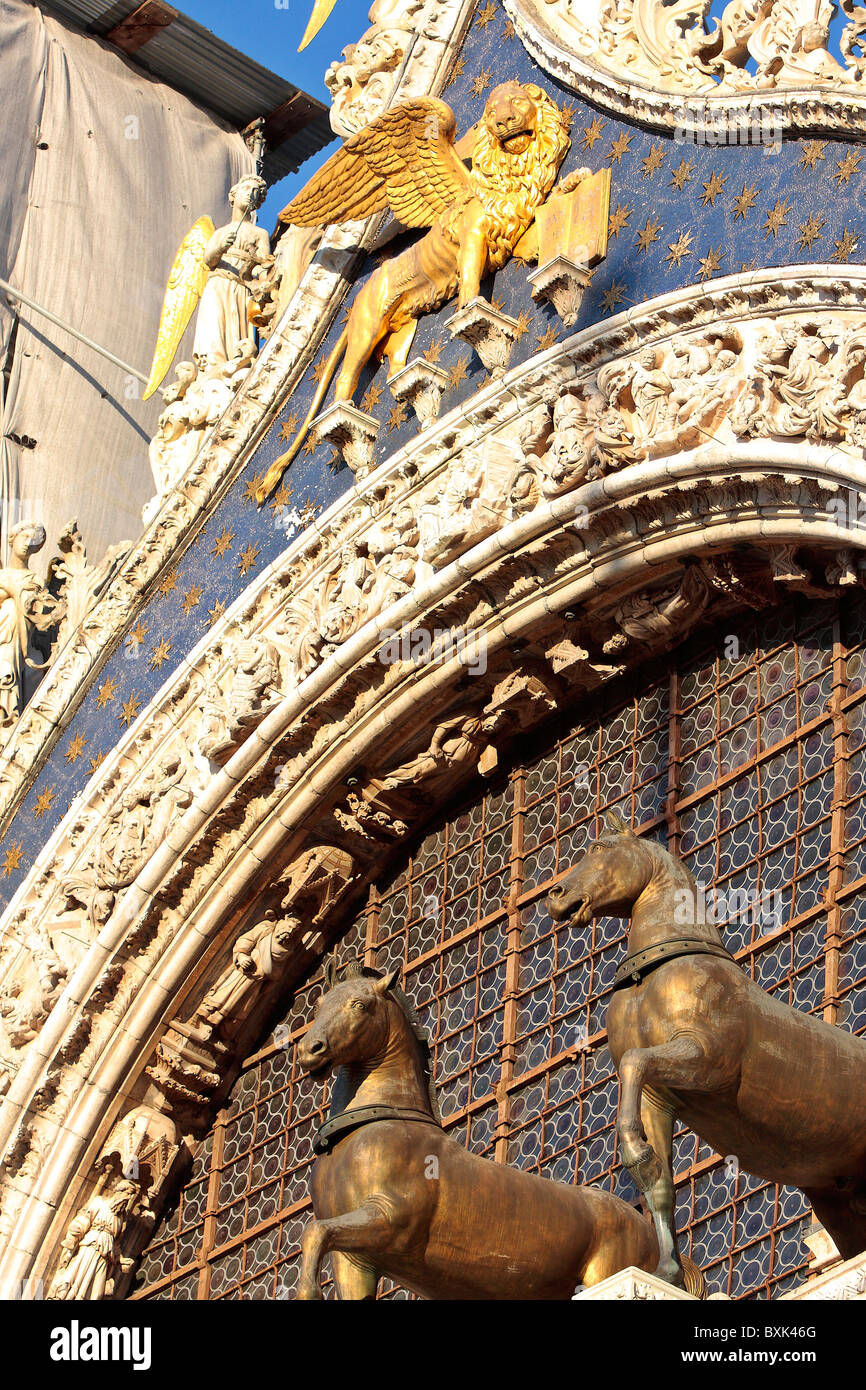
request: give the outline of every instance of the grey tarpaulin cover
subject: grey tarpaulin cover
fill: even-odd
[[[57,20],[25,0],[0,0],[0,92],[2,96],[2,137],[0,141],[0,276],[145,375],[149,371],[168,271],[180,241],[197,218],[208,212],[218,226],[229,219],[227,189],[254,164],[241,136],[170,87],[148,76],[108,45]],[[146,450],[162,405],[159,394],[142,403],[142,384],[22,305],[17,328],[5,294],[0,293],[0,356],[9,379],[0,383],[4,558],[7,525],[22,516],[43,521],[49,538],[40,560],[43,569],[65,524],[77,516],[91,562],[99,561],[107,546],[142,533],[140,509],[155,492]],[[191,327],[178,355],[190,355]]]

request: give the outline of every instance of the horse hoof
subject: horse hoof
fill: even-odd
[[[664,1259],[659,1262],[654,1273],[660,1279],[678,1288],[685,1288],[685,1275],[680,1265],[674,1259]]]

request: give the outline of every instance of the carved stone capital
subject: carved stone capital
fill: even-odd
[[[414,411],[422,430],[430,426],[439,414],[443,394],[448,382],[448,373],[442,368],[421,358],[414,358],[406,366],[389,378],[388,384],[395,399],[410,405]]]
[[[526,276],[532,288],[532,298],[538,302],[549,301],[565,324],[571,327],[576,321],[583,295],[590,280],[590,271],[587,266],[564,255],[558,255]]]
[[[459,337],[470,345],[494,378],[503,375],[507,367],[518,330],[518,320],[498,310],[482,299],[476,298],[446,320],[445,326],[449,329],[452,338]]]
[[[347,402],[336,402],[319,416],[314,428],[319,441],[333,446],[359,481],[370,471],[375,443],[379,430],[379,420]]]

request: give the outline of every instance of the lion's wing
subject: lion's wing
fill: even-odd
[[[278,216],[281,222],[305,226],[339,223],[368,216],[389,207],[406,227],[431,226],[437,218],[472,195],[470,175],[454,149],[455,115],[447,104],[434,98],[419,98],[397,104],[349,139]]]

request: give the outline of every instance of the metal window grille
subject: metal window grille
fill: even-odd
[[[801,1009],[859,1033],[866,1028],[866,601],[856,596],[842,602],[800,603],[737,621],[731,633],[705,634],[659,665],[570,718],[512,767],[506,778],[424,837],[399,872],[371,890],[366,909],[344,937],[343,959],[362,954],[381,968],[401,967],[405,988],[432,1037],[441,1108],[448,1132],[475,1151],[561,1181],[598,1184],[636,1202],[637,1190],[619,1165],[614,1124],[618,1088],[603,1025],[614,970],[624,950],[625,922],[598,919],[583,932],[551,922],[543,905],[547,888],[578,856],[610,807],[681,855],[718,905],[740,909],[718,923],[741,964],[763,988]],[[312,1214],[307,1191],[314,1131],[326,1113],[326,1093],[299,1073],[294,1046],[310,1020],[321,985],[319,975],[299,987],[288,1015],[289,1046],[264,1045],[247,1063],[170,1216],[163,1220],[142,1260],[135,1298],[290,1298],[297,1280],[300,1234]],[[742,1174],[689,1132],[681,1129],[674,1140],[678,1223],[686,1248],[714,1288],[736,1297],[776,1297],[804,1280],[810,1254],[801,1241],[811,1219],[802,1194]],[[384,1296],[406,1296],[387,1285]]]

